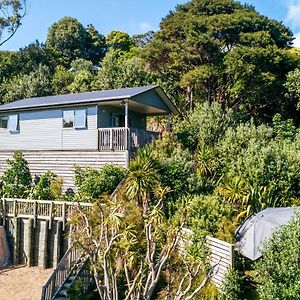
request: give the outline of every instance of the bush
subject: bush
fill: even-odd
[[[158,167],[159,179],[163,186],[167,186],[170,187],[171,191],[169,195],[174,199],[177,199],[182,196],[191,192],[192,188],[194,174],[193,169],[193,162],[192,157],[188,150],[184,150],[179,143],[177,143],[174,141],[166,139],[157,144],[156,148],[150,150],[153,151],[158,163]]]
[[[263,125],[257,126],[250,122],[227,130],[220,144],[219,151],[220,157],[223,153],[222,164],[222,171],[225,176],[223,182],[230,181],[235,178],[239,177],[244,181],[249,193],[249,203],[254,211],[258,211],[266,207],[281,206],[285,206],[293,204],[293,198],[298,197],[300,188],[299,184],[300,180],[300,172],[299,145],[296,140],[292,141],[286,138],[280,139],[277,135],[274,140],[274,129]]]
[[[98,170],[92,168],[75,166],[74,170],[75,174],[75,184],[78,188],[80,194],[87,197],[94,199],[98,198],[105,193],[110,194],[112,193],[125,176],[126,170],[122,167],[117,165],[111,164],[106,164],[102,169]]]
[[[201,145],[208,145],[212,146],[217,144],[218,140],[223,136],[227,128],[232,125],[235,121],[233,113],[231,110],[225,111],[222,108],[220,104],[216,103],[210,105],[207,101],[204,104],[198,105],[188,118],[178,123],[178,126],[175,126],[175,131],[179,139],[183,145],[191,150],[195,150]]]
[[[2,193],[1,191],[3,197],[13,197],[26,198],[30,191],[32,184],[32,179],[28,165],[28,162],[24,158],[22,152],[16,151],[13,156],[13,159],[8,159],[6,162],[10,167],[6,170],[1,178],[2,184]]]
[[[279,299],[284,300],[299,299],[300,291],[300,212],[298,212],[292,221],[279,230],[274,232],[270,239],[266,242],[262,249],[262,259],[256,264],[256,268],[258,275],[258,291],[261,299]]]
[[[222,289],[219,295],[219,300],[238,300],[242,299],[242,298],[241,277],[238,271],[234,270],[231,270],[225,277]]]
[[[61,198],[62,196],[62,187],[63,181],[62,179],[57,177],[58,176],[50,171],[49,171],[39,176],[41,177],[36,177],[34,189],[33,187],[30,197],[34,199],[40,200],[57,200]]]
[[[189,209],[187,220],[187,225],[194,233],[196,238],[200,239],[204,239],[208,235],[230,242],[232,242],[233,238],[233,233],[236,227],[236,225],[232,219],[234,218],[233,211],[231,205],[223,201],[220,197],[216,196],[209,195],[205,196],[195,195],[197,196],[188,196],[183,199],[183,205],[190,208]]]

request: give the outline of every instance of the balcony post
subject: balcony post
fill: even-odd
[[[128,128],[128,101],[125,101],[125,106],[124,104],[125,110],[125,128]]]
[[[129,166],[130,148],[130,130],[128,124],[128,100],[126,100],[124,104],[125,114],[125,129],[126,133],[125,138],[126,136],[126,142],[127,146],[126,148],[127,152],[126,157],[126,168],[130,167]]]

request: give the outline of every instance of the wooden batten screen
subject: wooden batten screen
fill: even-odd
[[[222,289],[222,284],[225,277],[229,270],[233,268],[234,264],[234,245],[218,239],[211,237],[206,237],[206,242],[209,252],[209,258],[211,266],[214,267],[213,272],[211,277],[211,281],[216,285],[219,290]],[[188,246],[191,242],[191,237],[194,232],[186,228],[182,228],[180,235],[177,242],[177,249],[182,256],[185,252]]]
[[[210,251],[210,262],[212,266],[216,266],[214,270],[213,274],[211,278],[212,282],[216,285],[218,289],[222,289],[222,284],[226,275],[231,268],[232,270],[234,263],[234,245],[212,237],[207,237],[206,240],[207,245]]]

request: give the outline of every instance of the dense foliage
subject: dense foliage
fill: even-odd
[[[222,103],[223,107],[231,107],[238,108],[253,116],[269,117],[271,112],[285,112],[289,113],[295,109],[294,104],[286,100],[283,96],[284,91],[283,86],[286,74],[295,66],[292,60],[285,50],[290,46],[293,38],[292,32],[281,23],[260,15],[252,6],[246,5],[230,0],[194,0],[180,6],[161,21],[160,29],[146,47],[143,54],[153,70],[159,73],[171,86],[174,96],[179,95],[178,104],[186,108],[181,99],[180,88],[187,94],[187,103],[191,109],[199,98],[211,102],[215,101]]]
[[[290,223],[284,226],[279,230],[273,233],[272,237],[267,242],[262,249],[262,253],[263,255],[261,259],[257,264],[258,288],[260,299],[280,299],[285,300],[298,298],[300,294],[300,270],[299,266],[300,252],[300,214],[298,213]]]
[[[91,199],[99,199],[104,193],[109,194],[113,192],[124,177],[126,173],[125,169],[117,165],[111,164],[107,164],[99,170],[94,169],[86,167],[86,168],[75,166],[74,170],[75,176],[75,183],[81,195]]]
[[[33,180],[26,161],[20,152],[15,153],[14,158],[8,161],[9,167],[1,178],[0,196],[55,200],[59,199],[84,200],[95,202],[91,215],[85,216],[80,210],[74,221],[80,230],[74,234],[80,246],[89,250],[96,282],[106,271],[104,262],[111,266],[106,278],[115,279],[120,287],[118,296],[138,299],[144,294],[159,299],[181,299],[180,278],[188,278],[199,267],[188,294],[192,295],[207,273],[205,236],[210,235],[230,242],[234,242],[234,231],[244,218],[267,207],[300,205],[300,116],[300,50],[292,47],[293,33],[281,23],[261,15],[253,7],[231,0],[193,0],[179,6],[162,20],[159,31],[134,36],[115,30],[104,36],[92,25],[84,26],[75,18],[65,17],[50,26],[45,43],[35,42],[15,52],[0,51],[0,103],[29,97],[82,92],[95,90],[160,84],[180,109],[180,115],[173,118],[173,132],[164,135],[163,139],[138,152],[127,171],[115,165],[107,165],[100,169],[75,167],[75,177],[78,193],[62,195],[62,180],[50,171]],[[264,258],[256,265],[261,299],[296,299],[299,293],[299,216],[292,223],[273,236],[264,249]],[[189,257],[178,257],[172,243],[179,227],[184,225],[193,231],[193,243],[188,252]],[[243,292],[239,272],[232,272],[228,276],[221,299],[240,299]],[[205,281],[198,295],[202,299],[216,299],[216,290]],[[156,257],[167,257],[159,272],[158,267]],[[6,1],[18,10],[20,1]],[[117,198],[107,197],[119,186]],[[108,240],[104,242],[99,233],[106,231]],[[106,286],[98,286],[100,295]],[[0,41],[1,30],[9,28],[0,25]],[[157,276],[152,282],[151,272]],[[146,256],[153,250],[152,257]]]
[[[221,103],[222,108],[231,108],[245,118],[254,117],[259,122],[270,121],[276,113],[280,113],[284,119],[291,118],[299,123],[299,114],[296,109],[299,104],[298,71],[300,53],[290,49],[294,34],[281,23],[261,15],[253,7],[231,0],[193,0],[183,5],[179,5],[161,21],[160,31],[131,36],[126,33],[114,30],[105,37],[91,24],[85,27],[73,17],[64,17],[49,28],[45,44],[36,42],[14,53],[0,51],[0,92],[2,101],[11,101],[19,98],[124,87],[154,84],[160,84],[176,102],[182,113],[186,113],[188,108],[193,109],[197,103],[204,101]],[[73,63],[79,58],[84,65],[90,64],[90,68],[74,68]]]
[[[6,161],[9,166],[10,167],[6,170],[1,178],[1,189],[0,191],[3,197],[12,197],[10,198],[16,197],[25,198],[29,193],[32,183],[32,179],[28,165],[27,161],[24,158],[22,152],[15,152],[12,159]]]
[[[62,186],[63,182],[62,178],[58,178],[58,176],[52,172],[51,171],[47,171],[39,177],[35,177],[34,185],[31,191],[30,196],[32,199],[43,200],[60,200],[62,197]]]

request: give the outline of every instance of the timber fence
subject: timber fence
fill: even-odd
[[[75,208],[79,206],[83,211],[87,211],[91,209],[92,205],[91,203],[79,202],[52,201],[44,200],[32,200],[24,199],[6,198],[2,198],[0,206],[0,216],[2,216],[4,224],[7,217],[14,218],[28,218],[33,219],[35,228],[36,224],[36,220],[49,220],[49,229],[51,229],[53,221],[62,221],[64,230],[65,225],[72,215]]]
[[[216,285],[219,290],[222,289],[222,286],[224,279],[229,271],[234,267],[234,245],[218,239],[212,237],[206,236],[206,244],[208,248],[209,252],[209,260],[212,267],[214,267],[213,272],[211,278],[212,282]],[[182,228],[180,236],[177,243],[177,248],[180,254],[184,254],[188,247],[192,243],[192,239],[193,231],[186,228]]]

